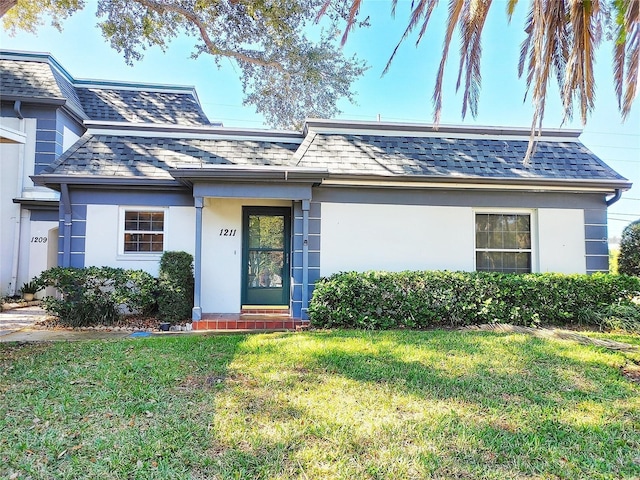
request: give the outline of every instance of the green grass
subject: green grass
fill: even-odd
[[[20,345],[0,344],[0,479],[18,473],[20,478],[314,479],[503,478],[640,478],[640,388],[619,373],[627,358],[621,354],[563,341],[547,341],[523,335],[482,332],[361,332],[349,331],[212,337],[190,336],[119,341]]]

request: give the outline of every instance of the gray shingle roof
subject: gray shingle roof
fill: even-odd
[[[200,106],[192,95],[172,92],[159,92],[102,88],[76,88],[79,98],[86,113],[92,120],[113,121],[126,121],[136,123],[167,123],[185,125],[205,125],[209,123]]]
[[[522,163],[527,149],[527,140],[499,140],[486,138],[459,138],[365,135],[311,133],[312,140],[300,146],[305,151],[297,154],[299,167],[328,168],[330,173],[340,174],[398,176],[468,177],[489,178],[526,178],[582,180],[625,180],[605,164],[580,142],[540,141],[528,166]]]
[[[88,85],[88,81],[71,81],[49,62],[49,56],[40,56],[30,60],[23,60],[12,58],[0,58],[0,94],[4,97],[18,97],[25,100],[32,99],[67,100],[66,105],[81,118],[99,121],[124,121],[136,123],[164,123],[190,126],[210,124],[196,98],[189,89],[177,87],[138,86],[134,88],[110,82],[95,82],[106,84],[98,86]]]
[[[528,165],[522,163],[527,147],[527,140],[500,140],[485,138],[462,139],[458,138],[335,134],[310,132],[303,142],[232,139],[181,139],[152,136],[127,136],[103,134],[87,135],[42,174],[89,176],[93,175],[138,178],[171,179],[170,169],[189,166],[226,165],[252,165],[304,167],[328,171],[330,175],[358,175],[401,179],[409,177],[424,176],[435,178],[562,180],[581,180],[624,181],[622,177],[606,165],[579,142],[539,141],[536,152]]]
[[[236,139],[231,140],[221,139],[182,139],[105,135],[86,135],[77,144],[61,156],[59,160],[46,169],[42,174],[71,175],[89,175],[160,179],[172,179],[169,169],[181,167],[205,165],[266,165],[283,166],[288,165],[299,143]]]
[[[51,70],[50,66],[46,63],[0,59],[0,93],[4,96],[29,97],[41,99],[60,99],[65,98]]]

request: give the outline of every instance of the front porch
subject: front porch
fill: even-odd
[[[172,175],[192,188],[195,208],[194,301],[192,316],[194,330],[256,330],[291,329],[308,324],[307,310],[314,283],[319,279],[319,237],[320,231],[319,204],[315,204],[314,219],[311,210],[312,187],[320,182],[326,171],[298,168],[225,165],[210,165],[205,168],[179,168],[172,171]],[[274,315],[273,308],[287,310]]]
[[[204,330],[294,330],[297,328],[309,326],[309,320],[296,319],[286,314],[262,313],[219,313],[215,314],[211,313],[209,314],[203,314],[201,320],[193,321],[192,326],[193,330],[201,331]]]

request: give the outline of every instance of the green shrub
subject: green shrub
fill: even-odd
[[[190,319],[193,302],[194,283],[193,268],[193,257],[189,253],[183,252],[168,251],[163,254],[160,262],[159,285],[158,308],[159,317],[164,321],[177,322]]]
[[[150,313],[155,309],[156,303],[155,299],[157,287],[157,282],[153,276],[141,270],[125,270],[120,268],[104,267],[70,268],[56,267],[43,272],[35,281],[42,287],[55,287],[59,296],[48,296],[43,299],[44,308],[49,312],[58,316],[63,324],[76,327],[98,324],[111,324],[123,313]]]
[[[25,282],[22,286],[20,290],[22,294],[34,294],[38,292],[42,287],[39,285],[35,279],[30,280],[32,281]]]
[[[620,330],[632,333],[640,333],[640,305],[634,304],[614,304],[602,309],[598,316],[600,325],[605,330]]]
[[[640,278],[604,274],[586,275],[537,274],[520,275],[480,272],[410,271],[395,273],[370,271],[362,273],[350,272],[335,274],[317,283],[309,309],[311,324],[320,327],[339,327],[373,329],[400,328],[425,328],[437,326],[458,326],[500,322],[518,325],[599,325],[602,309],[614,304],[627,305],[632,304],[632,297],[640,295]]]
[[[622,233],[620,245],[620,251],[618,259],[618,273],[627,275],[640,276],[640,220],[638,220],[625,227]]]

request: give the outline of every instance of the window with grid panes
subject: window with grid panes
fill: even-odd
[[[124,217],[124,253],[161,253],[164,249],[164,211],[126,211]]]
[[[530,214],[505,214],[477,213],[475,218],[476,270],[509,273],[530,273],[532,263],[531,218]]]

